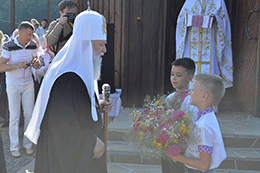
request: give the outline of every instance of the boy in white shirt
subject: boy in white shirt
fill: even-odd
[[[190,104],[198,107],[199,111],[198,116],[196,119],[194,128],[191,133],[188,145],[185,155],[186,156],[180,155],[173,157],[173,159],[186,165],[189,173],[210,172],[214,172],[213,169],[217,168],[226,157],[226,154],[221,133],[217,119],[214,113],[214,107],[216,107],[224,95],[225,91],[224,81],[221,77],[214,75],[205,74],[201,74],[194,77],[193,87],[191,91],[191,97]]]
[[[171,75],[170,79],[172,86],[177,90],[171,94],[167,96],[166,100],[167,106],[172,108],[176,111],[181,110],[188,114],[193,119],[193,115],[197,115],[198,111],[197,107],[194,106],[189,104],[190,100],[189,88],[189,84],[190,82],[193,78],[195,70],[195,64],[193,60],[189,58],[183,58],[175,60],[172,64]],[[161,162],[162,166],[162,172],[165,173],[183,173],[184,171],[184,166],[182,163],[178,162],[169,161],[169,160],[162,158]]]

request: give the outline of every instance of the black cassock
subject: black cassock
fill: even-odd
[[[99,159],[93,159],[93,150],[96,143],[96,137],[99,137],[103,142],[104,134],[100,113],[98,110],[98,121],[93,121],[91,113],[91,101],[86,86],[79,76],[74,73],[65,73],[56,80],[52,88],[42,124],[41,125],[41,133],[38,142],[36,156],[35,173],[107,173],[106,160],[104,155]]]
[[[0,173],[6,173],[6,165],[4,156],[3,145],[1,135],[0,133]]]

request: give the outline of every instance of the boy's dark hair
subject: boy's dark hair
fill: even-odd
[[[192,59],[188,58],[182,58],[175,60],[172,64],[172,66],[180,66],[186,69],[187,71],[190,75],[194,75],[195,71],[195,63]]]
[[[30,29],[34,31],[35,30],[34,26],[29,22],[27,21],[23,21],[19,24],[18,28],[19,32],[21,30],[25,30],[29,28]]]
[[[71,9],[69,8],[77,7],[77,5],[74,1],[70,0],[64,0],[60,2],[58,6],[59,6],[60,11],[61,11],[62,13],[65,8]]]
[[[46,21],[47,24],[48,22],[48,20],[44,18],[43,20],[42,18],[42,21]]]

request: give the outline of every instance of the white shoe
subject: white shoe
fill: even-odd
[[[34,153],[34,150],[31,148],[29,149],[24,150],[26,151],[26,154],[30,155]]]
[[[21,155],[20,151],[16,150],[14,151],[12,151],[11,154],[13,157],[17,158],[21,156]]]

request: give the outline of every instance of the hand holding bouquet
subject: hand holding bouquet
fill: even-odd
[[[192,129],[192,119],[187,114],[180,110],[176,111],[172,108],[167,107],[165,102],[166,96],[165,95],[159,96],[151,100],[148,95],[145,100],[144,109],[136,110],[131,114],[133,122],[132,127],[134,135],[135,133],[136,138],[140,144],[142,149],[149,150],[153,150],[160,151],[163,158],[168,158],[178,156],[180,153],[185,151],[188,142],[189,134]]]

